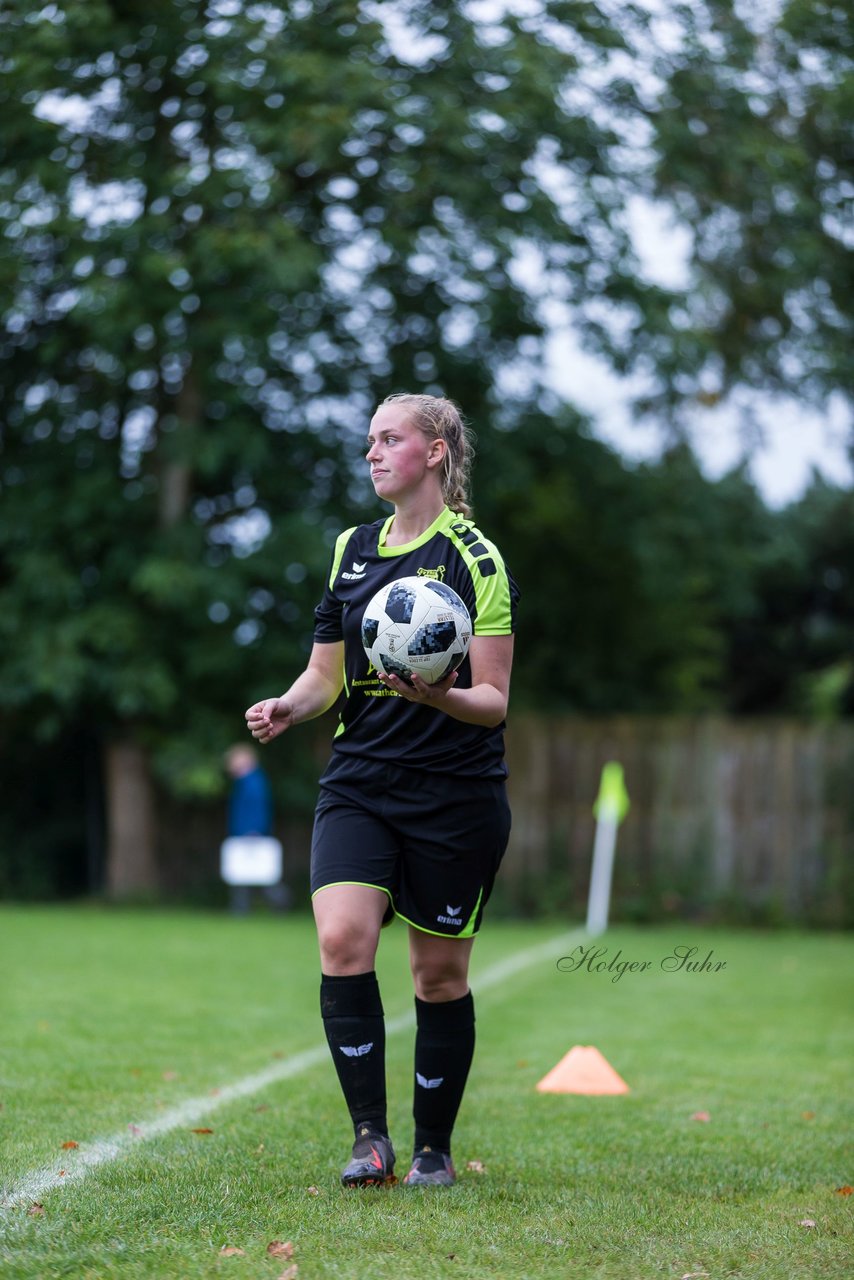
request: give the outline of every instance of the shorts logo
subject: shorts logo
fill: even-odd
[[[450,905],[446,905],[446,915],[438,915],[436,918],[439,923],[458,926],[463,924],[462,918],[459,915],[462,909],[462,904],[456,907]]]
[[[354,560],[352,564],[352,572],[342,572],[342,579],[349,581],[361,580],[365,575],[367,562],[359,563]]]
[[[339,1046],[342,1053],[349,1057],[363,1056],[369,1053],[373,1046],[373,1042],[358,1046]]]
[[[420,576],[436,580],[443,581],[446,570],[446,565],[440,565],[435,568],[424,568],[422,567],[417,569],[417,576]]]
[[[443,1077],[428,1079],[416,1071],[416,1079],[418,1084],[425,1089],[431,1089],[438,1088],[443,1082]]]

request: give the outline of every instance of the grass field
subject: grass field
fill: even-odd
[[[454,1140],[460,1183],[448,1190],[387,1189],[345,1192],[336,1184],[351,1132],[333,1070],[320,1045],[315,944],[307,917],[233,919],[209,914],[8,907],[0,910],[0,1271],[5,1280],[81,1277],[90,1280],[314,1277],[566,1277],[644,1280],[648,1277],[846,1277],[854,1274],[853,1199],[837,1189],[854,1182],[851,1091],[854,1038],[851,939],[836,935],[616,928],[599,941],[605,960],[650,961],[643,972],[560,971],[554,962],[580,943],[554,926],[489,924],[474,950],[479,1048]],[[392,1131],[404,1169],[411,1139],[411,1004],[404,929],[398,924],[384,934],[379,969],[390,1030],[388,1060]],[[595,1044],[632,1087],[628,1096],[541,1096],[534,1085],[573,1044]],[[726,964],[719,971],[664,972],[661,962],[683,944]],[[293,1258],[268,1256],[273,1240],[293,1242]]]

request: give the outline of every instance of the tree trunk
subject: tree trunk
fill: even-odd
[[[109,743],[106,753],[107,858],[106,877],[106,890],[109,897],[116,899],[156,893],[159,885],[156,851],[156,825],[154,792],[146,752],[130,741]]]
[[[175,407],[178,420],[178,436],[172,443],[179,446],[179,457],[161,463],[159,479],[159,526],[164,529],[171,529],[183,519],[189,509],[193,472],[187,457],[181,458],[180,437],[189,435],[190,440],[194,439],[200,427],[203,414],[203,404],[195,370],[191,367],[186,371],[182,385],[176,396]],[[189,452],[188,441],[184,439],[183,451],[186,456]]]

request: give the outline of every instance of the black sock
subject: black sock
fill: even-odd
[[[434,1151],[450,1153],[451,1135],[464,1090],[474,1051],[475,1035],[473,995],[469,992],[460,999],[439,1003],[428,1002],[415,998],[417,1028],[415,1047],[415,1076],[413,1114],[415,1121],[415,1152],[427,1147]]]
[[[387,1135],[385,1061],[385,1030],[383,1009],[375,971],[340,977],[321,975],[321,1011],[327,1039],[342,1089],[357,1135],[360,1127],[367,1126]]]

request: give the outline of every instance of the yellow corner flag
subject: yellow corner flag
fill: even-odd
[[[629,799],[625,784],[622,765],[615,761],[610,761],[604,765],[601,779],[599,794],[593,806],[593,812],[597,820],[593,854],[587,916],[587,931],[594,936],[601,933],[607,928],[617,830],[629,808]]]
[[[593,806],[593,812],[598,820],[610,819],[618,824],[624,819],[630,807],[629,797],[625,785],[623,768],[621,764],[615,761],[610,761],[604,765],[601,778],[599,794]]]

